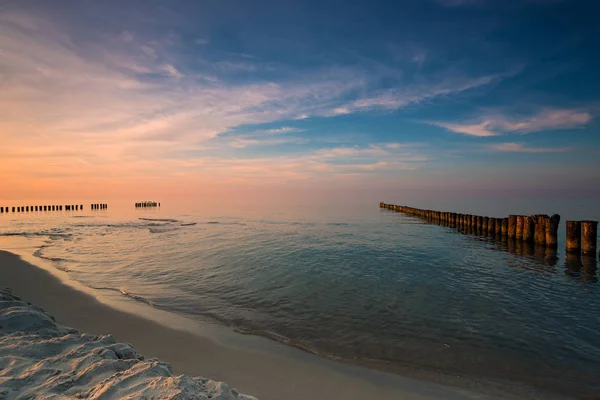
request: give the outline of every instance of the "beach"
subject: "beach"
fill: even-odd
[[[294,400],[315,399],[363,399],[367,398],[388,399],[477,399],[512,398],[507,392],[494,397],[478,394],[474,392],[370,370],[319,359],[305,354],[301,357],[285,356],[258,351],[223,346],[207,338],[181,330],[171,329],[148,319],[106,306],[91,296],[66,285],[47,271],[21,260],[18,256],[7,252],[0,252],[0,282],[23,300],[41,307],[56,319],[58,323],[94,335],[111,335],[118,342],[130,343],[136,351],[148,358],[157,358],[172,365],[173,373],[194,376],[203,376],[213,380],[227,382],[230,387],[263,399],[287,399]]]

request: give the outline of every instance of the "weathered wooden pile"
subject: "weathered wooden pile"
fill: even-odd
[[[557,214],[551,216],[540,214],[531,216],[513,215],[502,218],[498,218],[415,208],[406,206],[389,204],[381,202],[379,207],[399,212],[431,222],[449,226],[474,234],[502,237],[553,249],[558,248],[558,229],[561,217]],[[597,231],[598,221],[566,221],[566,249],[569,254],[595,255],[597,250]]]

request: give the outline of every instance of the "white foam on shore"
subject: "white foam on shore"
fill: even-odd
[[[22,301],[7,289],[0,288],[0,399],[59,398],[121,399],[144,398],[177,399],[257,400],[251,396],[240,394],[223,383],[199,377],[194,378],[185,375],[173,376],[170,364],[154,359],[146,360],[128,344],[117,343],[112,336],[98,336],[81,333],[74,329],[57,324],[53,318],[41,309]]]

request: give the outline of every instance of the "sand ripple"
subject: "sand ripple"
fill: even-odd
[[[168,364],[156,359],[145,359],[128,344],[117,343],[112,336],[97,336],[80,333],[76,330],[57,324],[52,317],[41,309],[26,303],[11,294],[10,290],[0,288],[0,399],[8,398],[15,399],[49,398],[128,399],[138,398],[159,399],[257,400],[253,397],[241,394],[222,383],[199,377],[195,378],[183,375],[174,376]]]

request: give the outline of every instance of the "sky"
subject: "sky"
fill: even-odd
[[[305,200],[346,201],[350,199],[382,201],[409,193],[415,201],[433,196],[476,199],[533,196],[600,198],[600,45],[600,2],[570,0],[358,0],[252,1],[212,0],[182,1],[0,0],[0,199],[65,198],[199,198],[216,200]]]

